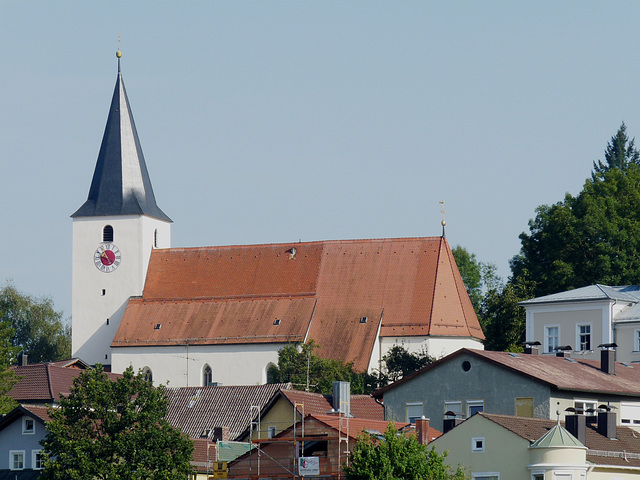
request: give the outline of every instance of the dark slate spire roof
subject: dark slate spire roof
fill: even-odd
[[[72,217],[83,217],[125,215],[145,215],[171,222],[170,218],[157,206],[126,92],[120,69],[120,58],[118,55],[118,74],[107,122],[87,201],[74,213]]]

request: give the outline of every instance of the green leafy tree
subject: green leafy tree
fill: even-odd
[[[27,354],[30,362],[36,363],[66,359],[71,356],[71,331],[69,322],[64,322],[61,312],[56,311],[50,298],[34,298],[18,291],[13,285],[9,284],[0,290],[0,310],[1,320],[9,323],[12,327],[11,344]]]
[[[616,133],[608,144],[605,151],[604,162],[600,160],[593,162],[593,171],[592,178],[595,179],[598,175],[603,173],[612,168],[617,168],[624,171],[630,164],[640,165],[640,153],[635,147],[635,139],[629,139],[626,130],[626,124],[623,122]]]
[[[355,372],[351,363],[344,363],[334,359],[324,359],[312,353],[319,347],[315,342],[311,341],[301,345],[299,350],[297,344],[288,344],[278,352],[278,365],[270,367],[267,373],[269,383],[291,382],[296,389],[306,390],[308,385],[309,391],[326,394],[332,393],[332,382],[337,381],[349,381],[351,385],[351,392],[355,394],[360,393],[368,393],[378,386],[371,382],[376,380],[364,373]]]
[[[18,379],[14,373],[9,368],[15,361],[18,351],[10,342],[14,332],[10,322],[4,317],[2,308],[0,305],[0,415],[5,414],[18,405],[8,394]]]
[[[492,289],[497,289],[501,286],[502,282],[501,278],[497,275],[497,268],[495,264],[482,262],[478,260],[475,254],[468,252],[463,246],[457,246],[451,250],[466,289],[477,315],[480,315],[482,300],[485,292]]]
[[[94,369],[84,371],[76,379],[68,397],[62,398],[58,408],[48,409],[51,420],[47,425],[47,437],[41,442],[48,459],[40,478],[47,480],[61,479],[76,480],[112,479],[129,480],[174,480],[190,478],[193,442],[165,420],[168,402],[165,387],[156,388],[144,378],[144,373],[134,374],[130,366],[118,380],[111,380],[99,365]]]
[[[360,435],[351,455],[349,465],[342,467],[347,480],[463,480],[468,478],[462,466],[454,470],[443,462],[447,454],[440,455],[435,450],[419,443],[414,435],[403,435],[396,431],[390,423],[382,439],[378,439],[365,432]]]
[[[385,367],[384,369],[386,377],[383,379],[385,385],[390,382],[394,382],[413,372],[414,372],[427,365],[434,362],[435,358],[431,357],[425,350],[419,353],[410,353],[403,347],[395,344],[382,358]]]

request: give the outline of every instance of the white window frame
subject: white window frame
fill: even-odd
[[[22,419],[22,434],[25,435],[31,435],[35,434],[36,424],[35,420],[33,418],[24,416]],[[30,422],[32,428],[30,429],[27,428],[27,423]]]
[[[554,480],[558,479],[563,480],[573,480],[573,472],[571,471],[553,471],[553,478]]]
[[[555,348],[560,345],[560,325],[556,324],[551,325],[544,325],[544,353],[550,354],[555,352]],[[551,346],[549,342],[550,337],[549,330],[554,328],[557,329],[557,333],[555,337],[556,339],[555,345]]]
[[[640,353],[640,329],[634,329],[634,343],[633,352],[636,353]]]
[[[593,325],[589,322],[585,323],[580,323],[576,324],[576,340],[575,344],[576,346],[575,351],[593,351]],[[583,350],[582,345],[580,341],[581,334],[580,329],[582,327],[589,327],[589,348]]]
[[[500,473],[498,472],[476,472],[472,473],[472,480],[500,480]]]
[[[485,437],[472,437],[471,442],[472,440],[472,452],[477,453],[481,453],[485,451]]]
[[[37,470],[42,470],[44,467],[44,452],[41,450],[32,450],[32,469]],[[38,457],[40,457],[40,460],[41,466],[38,467]]]
[[[272,438],[276,436],[277,432],[277,427],[275,426],[268,426],[268,438]]]
[[[405,414],[407,423],[415,424],[415,420],[411,421],[412,417],[414,419],[419,419],[423,417],[424,413],[424,409],[423,402],[407,402],[405,405]],[[418,416],[413,415],[409,416],[409,407],[420,407],[420,415]]]
[[[484,400],[478,399],[474,399],[476,400],[467,400],[466,403],[467,408],[466,409],[466,418],[470,418],[472,415],[470,411],[472,407],[482,406],[482,410],[479,411],[484,411]]]
[[[13,471],[24,470],[25,466],[25,451],[23,450],[13,450],[9,451],[9,469]],[[15,468],[15,458],[18,454],[22,456],[22,467],[18,468]]]
[[[597,412],[589,413],[585,412],[587,408],[592,407],[597,410],[598,401],[593,399],[575,398],[574,399],[574,408],[577,408],[577,404],[580,403],[583,405],[583,414],[587,416],[597,416]]]

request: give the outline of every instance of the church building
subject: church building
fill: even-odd
[[[301,242],[282,244],[171,248],[170,231],[171,219],[157,206],[120,71],[120,51],[118,55],[118,73],[108,119],[87,201],[73,215],[73,355],[90,364],[101,363],[120,373],[131,364],[136,370],[144,369],[153,380],[174,387],[219,384],[265,384],[268,366],[277,364],[278,352],[284,345],[315,341],[317,355],[352,363],[356,371],[377,370],[385,353],[394,345],[439,357],[463,347],[482,349],[483,334],[444,234],[437,237]]]

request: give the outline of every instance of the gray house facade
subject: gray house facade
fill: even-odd
[[[640,366],[604,361],[609,372],[604,372],[602,362],[564,357],[461,349],[374,393],[375,397],[384,401],[385,420],[413,422],[423,416],[429,419],[432,427],[445,431],[444,418],[459,422],[478,412],[550,419],[564,418],[566,408],[572,407],[595,417],[597,407],[605,403],[616,411],[618,424],[638,428],[640,424]],[[603,351],[603,355],[612,358],[613,351]]]

